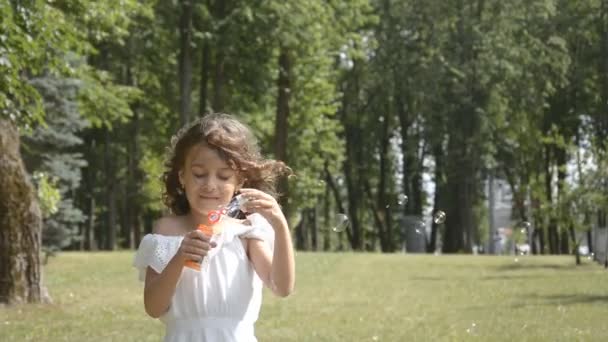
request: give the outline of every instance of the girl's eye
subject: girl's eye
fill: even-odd
[[[194,173],[194,175],[193,173],[194,177],[198,178],[202,178],[206,176],[205,174],[200,174]]]
[[[230,179],[230,176],[228,176],[220,175],[218,178],[224,181],[226,181]]]

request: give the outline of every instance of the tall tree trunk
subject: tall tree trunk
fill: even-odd
[[[180,36],[179,72],[180,106],[179,110],[180,114],[180,122],[182,126],[190,120],[192,110],[191,105],[192,79],[192,55],[191,51],[192,29],[192,13],[193,11],[192,0],[180,0],[180,7],[181,13],[179,22]]]
[[[84,249],[90,251],[97,250],[99,247],[95,232],[96,222],[96,210],[95,183],[98,178],[96,166],[93,163],[93,159],[88,159],[86,168],[84,171],[84,201],[87,206],[87,219],[85,223],[84,234],[83,238],[84,242]],[[96,136],[100,129],[92,128],[85,135],[85,149],[91,152],[96,150],[97,141]]]
[[[224,25],[221,25],[220,28],[216,34],[216,43],[214,47],[215,52],[213,89],[214,93],[213,103],[212,107],[215,112],[219,112],[224,111],[225,103],[224,92],[225,94],[225,54],[224,49],[225,49],[223,40],[225,35]],[[214,8],[214,17],[216,22],[223,22],[226,16],[226,12],[227,0],[216,0]]]
[[[597,21],[598,25],[598,34],[600,38],[600,55],[598,59],[598,72],[597,74],[600,80],[599,83],[599,94],[600,100],[598,101],[599,105],[597,109],[596,117],[597,121],[596,128],[596,135],[602,154],[602,161],[605,162],[606,154],[608,151],[608,70],[608,0],[602,0],[600,8],[600,13]],[[605,216],[605,211],[602,212]]]
[[[42,285],[42,269],[40,263],[42,220],[35,190],[24,167],[19,150],[20,141],[18,130],[11,122],[0,119],[0,303],[14,304],[19,303],[33,303],[48,299],[46,292]]]
[[[130,225],[131,225],[130,231],[132,232],[132,237],[130,245],[131,249],[137,247],[141,238],[141,199],[140,192],[143,181],[143,173],[139,166],[139,161],[141,160],[139,144],[139,128],[140,124],[139,115],[139,108],[136,107],[132,109],[134,114],[132,124],[132,147],[133,157],[130,165],[132,176],[132,184],[133,182],[128,200],[133,202]]]
[[[290,93],[292,85],[292,72],[293,62],[289,50],[285,47],[281,47],[278,60],[279,72],[277,83],[277,90],[278,90],[276,108],[274,151],[276,159],[287,162],[288,157],[287,153],[289,120],[290,110]],[[281,205],[285,208],[286,215],[289,223],[291,219],[291,210],[287,201],[289,192],[287,179],[281,178],[278,185],[278,189],[281,194],[280,201]]]
[[[116,246],[116,230],[117,220],[116,215],[116,201],[115,194],[116,190],[115,171],[115,167],[113,161],[113,157],[109,155],[111,154],[109,145],[111,140],[109,129],[104,129],[105,138],[104,145],[105,177],[107,186],[105,188],[106,210],[105,230],[101,233],[105,236],[104,243],[104,250],[114,250]]]
[[[335,183],[331,174],[329,171],[326,162],[324,169],[326,176],[326,180],[329,187],[334,196],[336,206],[339,213],[346,214],[346,208],[345,208],[338,188]],[[353,223],[351,218],[350,220],[350,224],[345,230],[348,240],[351,241],[353,240],[352,233],[353,227],[352,229]],[[342,233],[340,233],[340,244],[342,241]],[[332,229],[333,223],[327,226]],[[327,217],[329,217],[329,213],[326,213]]]
[[[98,249],[98,246],[95,234],[95,225],[96,211],[95,196],[91,194],[88,197],[88,212],[86,225],[85,232],[85,243],[84,247],[86,250],[93,251]]]
[[[308,250],[308,241],[307,236],[308,236],[307,232],[309,227],[309,218],[308,209],[303,209],[301,212],[301,218],[299,223],[295,227],[295,245],[297,250],[304,250],[302,251]]]
[[[553,205],[553,173],[552,168],[553,162],[553,158],[551,158],[552,147],[547,145],[545,148],[545,191],[547,203],[550,205]],[[549,246],[549,254],[559,254],[559,238],[558,234],[557,221],[552,215],[548,220],[547,235]]]
[[[318,206],[316,206],[310,209],[310,225],[311,250],[314,251],[318,251],[318,225],[317,214]]]
[[[330,210],[331,196],[329,182],[326,183],[324,198],[324,203],[323,210],[324,208],[323,217],[324,221],[323,234],[323,251],[329,251],[331,248],[331,237]]]
[[[595,125],[596,130],[595,134],[599,149],[597,164],[601,167],[606,167],[608,159],[608,66],[608,0],[601,1],[600,12],[597,22],[598,34],[600,38],[600,52],[598,60],[598,70],[597,74],[599,78],[599,100],[595,115],[596,119]],[[597,212],[599,227],[607,227],[606,223],[608,215],[608,210],[601,208]],[[605,184],[603,190],[608,193],[608,184]],[[608,268],[608,253],[606,253],[606,265]]]
[[[377,202],[378,201],[374,201],[374,198],[369,180],[366,179],[363,183],[364,190],[368,201],[372,217],[374,221],[377,233],[376,235],[380,238],[381,250],[385,251],[386,246],[384,240],[386,235],[385,230],[385,224],[383,216],[383,207],[378,207]],[[375,241],[371,244],[374,245]]]
[[[353,160],[355,157],[357,147],[353,146],[358,140],[353,130],[357,130],[357,127],[345,127],[346,133],[346,142],[347,154],[343,164],[343,166],[347,188],[348,202],[348,215],[350,222],[350,228],[351,228],[349,240],[352,250],[363,250],[363,241],[358,213],[362,196],[361,185],[356,178],[358,174],[359,165],[356,160]]]
[[[140,159],[137,153],[138,130],[139,120],[138,105],[134,103],[131,107],[133,114],[128,125],[126,125],[127,134],[126,149],[126,164],[127,168],[126,183],[124,188],[123,207],[122,235],[123,239],[122,247],[126,248],[133,249],[135,244],[134,229],[132,224],[138,214],[137,206],[139,205],[137,193],[139,189],[137,185],[136,175],[137,173],[137,164]],[[126,85],[137,87],[132,68],[133,41],[130,38],[128,46],[128,52],[124,69],[124,81]]]
[[[349,113],[349,104],[347,100],[349,97],[343,95],[341,110],[340,109],[341,118],[344,124],[344,130],[346,154],[342,164],[342,168],[345,179],[347,192],[348,214],[350,225],[350,230],[347,230],[348,235],[348,239],[352,249],[358,251],[363,250],[363,241],[364,239],[359,218],[359,212],[364,194],[363,188],[360,180],[363,167],[361,162],[362,158],[362,147],[360,143],[362,140],[360,116],[358,113]],[[359,66],[355,61],[352,71],[353,76],[352,81],[347,82],[343,93],[354,94],[359,94],[360,89],[358,73]],[[358,99],[355,95],[353,107],[358,109]],[[350,118],[351,114],[355,118]],[[335,199],[339,199],[338,194]],[[338,243],[342,243],[341,239]]]
[[[391,222],[391,209],[387,197],[388,180],[390,167],[389,162],[390,130],[390,123],[392,119],[390,104],[387,104],[387,109],[381,127],[380,155],[379,176],[379,181],[376,200],[377,206],[377,211],[379,215],[378,229],[381,247],[382,252],[392,252],[394,251]]]
[[[201,64],[200,87],[199,112],[198,114],[202,116],[207,113],[208,91],[209,76],[210,74],[210,60],[211,50],[209,41],[205,40],[202,45],[201,58]]]
[[[437,212],[443,208],[443,198],[445,194],[444,190],[445,186],[443,179],[445,162],[441,145],[437,144],[434,148],[435,164],[434,181],[436,185],[433,203],[434,204],[433,213]],[[427,245],[427,253],[434,253],[437,249],[437,238],[440,224],[432,220],[431,225],[431,231],[430,238]]]
[[[448,198],[446,212],[447,215],[445,225],[445,231],[443,237],[443,252],[448,253],[455,253],[464,251],[464,227],[465,221],[463,217],[466,209],[466,193],[464,189],[468,170],[463,171],[465,158],[459,151],[464,144],[454,136],[459,132],[454,132],[450,138],[448,145],[448,164],[449,162],[446,190]]]
[[[481,23],[484,4],[484,0],[478,0],[476,6],[469,6],[471,13],[467,12],[463,1],[455,1],[455,5],[458,16],[456,27],[454,41],[459,42],[456,48],[457,54],[455,58],[458,64],[471,68],[471,72],[467,76],[465,80],[466,89],[450,88],[451,95],[458,99],[453,112],[449,114],[454,118],[454,126],[449,135],[447,162],[447,181],[446,190],[449,197],[445,227],[443,251],[448,253],[463,252],[470,252],[475,235],[476,227],[473,210],[478,193],[481,152],[479,148],[480,126],[479,108],[485,108],[486,94],[489,90],[482,89],[476,68],[478,56],[475,47],[479,42],[475,40],[472,28]]]
[[[561,198],[563,195],[563,190],[567,175],[566,172],[567,155],[565,149],[561,147],[556,147],[556,159],[558,180],[557,187],[558,191],[556,195],[557,201],[557,206],[560,207]],[[567,230],[564,226],[560,229],[561,247],[560,254],[570,254],[569,245],[569,238]]]
[[[129,139],[127,149],[127,177],[126,192],[124,200],[124,208],[125,206],[124,219],[123,236],[125,240],[124,247],[130,248],[134,248],[140,237],[140,227],[135,223],[139,221],[140,210],[139,209],[140,204],[139,199],[140,180],[139,176],[141,172],[139,171],[138,162],[140,160],[138,148],[139,120],[138,109],[134,106],[132,109],[134,114],[130,124]]]

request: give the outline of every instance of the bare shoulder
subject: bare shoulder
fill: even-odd
[[[153,228],[153,233],[161,235],[172,236],[184,235],[188,231],[184,217],[180,216],[165,216],[155,221]]]

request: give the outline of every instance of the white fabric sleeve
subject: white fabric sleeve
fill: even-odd
[[[272,252],[274,249],[275,234],[274,230],[268,221],[260,214],[254,213],[246,218],[251,222],[251,229],[246,232],[242,235],[240,235],[244,238],[255,239],[261,240],[266,242]]]
[[[146,271],[148,266],[158,273],[161,273],[176,253],[181,243],[183,237],[179,236],[166,236],[158,234],[148,234],[144,236],[134,257],[133,266],[138,269],[140,282],[145,280]]]

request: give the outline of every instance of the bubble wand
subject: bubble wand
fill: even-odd
[[[200,231],[211,238],[214,236],[214,231],[213,226],[221,220],[225,216],[233,218],[241,217],[244,214],[241,208],[247,201],[247,199],[241,195],[237,195],[225,206],[219,209],[210,211],[207,216],[209,225],[199,224],[197,228]],[[189,260],[185,262],[185,266],[196,270],[200,272],[202,261]]]

